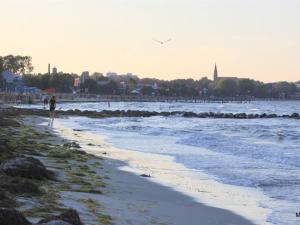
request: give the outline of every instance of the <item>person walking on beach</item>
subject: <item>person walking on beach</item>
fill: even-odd
[[[49,104],[48,97],[45,97],[43,103],[44,101],[44,108],[45,110],[48,105]]]
[[[55,115],[56,101],[56,100],[55,96],[52,96],[49,102],[50,116],[50,125],[53,124],[54,119]]]

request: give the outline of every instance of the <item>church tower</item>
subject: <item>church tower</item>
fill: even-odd
[[[214,74],[214,81],[217,81],[218,79],[218,73],[217,66],[215,63]]]

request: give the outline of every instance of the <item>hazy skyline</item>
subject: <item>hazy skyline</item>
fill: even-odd
[[[300,67],[298,63],[300,56],[300,29],[298,24],[300,20],[300,0],[294,0],[25,0],[0,0],[1,38],[0,46],[1,55],[14,54],[28,55],[32,56],[36,72],[46,73],[48,63],[65,72],[80,73],[85,70],[103,72],[113,71],[120,73],[132,72],[143,77],[153,77],[161,79],[191,78],[198,79],[203,76],[208,76],[211,80],[213,73],[214,65],[216,61],[221,76],[230,76],[247,77],[264,81],[277,81],[281,80],[296,81],[300,80]],[[163,46],[152,39],[167,40],[173,39]]]

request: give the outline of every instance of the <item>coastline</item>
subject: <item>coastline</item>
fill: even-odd
[[[142,174],[151,175],[146,181],[167,189],[172,192],[185,196],[186,200],[189,199],[193,202],[212,209],[223,208],[227,211],[236,215],[241,215],[257,224],[271,225],[266,222],[270,210],[258,206],[258,200],[261,200],[263,194],[250,188],[234,188],[230,185],[221,184],[211,180],[204,173],[200,178],[198,170],[196,174],[180,164],[174,162],[173,158],[171,157],[139,152],[116,148],[106,142],[105,137],[88,132],[89,131],[74,130],[61,124],[60,122],[56,121],[56,125],[54,129],[60,135],[69,140],[76,140],[80,142],[88,153],[95,155],[100,155],[105,152],[104,157],[109,161],[117,162],[113,169],[114,173],[129,173],[138,177]],[[145,196],[152,189],[145,188]],[[173,221],[166,224],[178,224]],[[188,192],[187,189],[194,189]],[[219,222],[215,224],[224,224]],[[184,185],[183,181],[187,182]],[[247,224],[245,222],[241,224]]]
[[[26,139],[30,144],[32,139],[37,142],[31,146],[39,147],[28,152],[19,152],[21,157],[32,156],[42,162],[46,168],[53,172],[56,176],[55,180],[40,183],[43,193],[36,195],[15,195],[18,204],[17,209],[29,220],[31,224],[35,224],[42,219],[52,217],[70,208],[75,209],[84,224],[112,224],[121,225],[130,224],[183,225],[187,224],[192,225],[217,225],[228,224],[255,225],[251,221],[229,210],[223,209],[224,205],[213,207],[205,205],[191,197],[156,181],[155,177],[147,178],[139,176],[138,171],[134,172],[123,169],[129,166],[129,161],[112,158],[111,149],[103,140],[93,143],[91,139],[84,143],[81,132],[69,130],[69,134],[65,130],[64,136],[56,130],[52,130],[47,124],[47,119],[39,117],[27,116],[16,120],[21,122],[25,127],[14,129],[32,138]],[[73,138],[67,135],[74,134]]]

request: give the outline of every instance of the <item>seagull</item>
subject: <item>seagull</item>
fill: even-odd
[[[154,41],[162,45],[166,44],[166,43],[171,41],[171,39],[170,39],[163,41],[158,40],[154,39]]]

